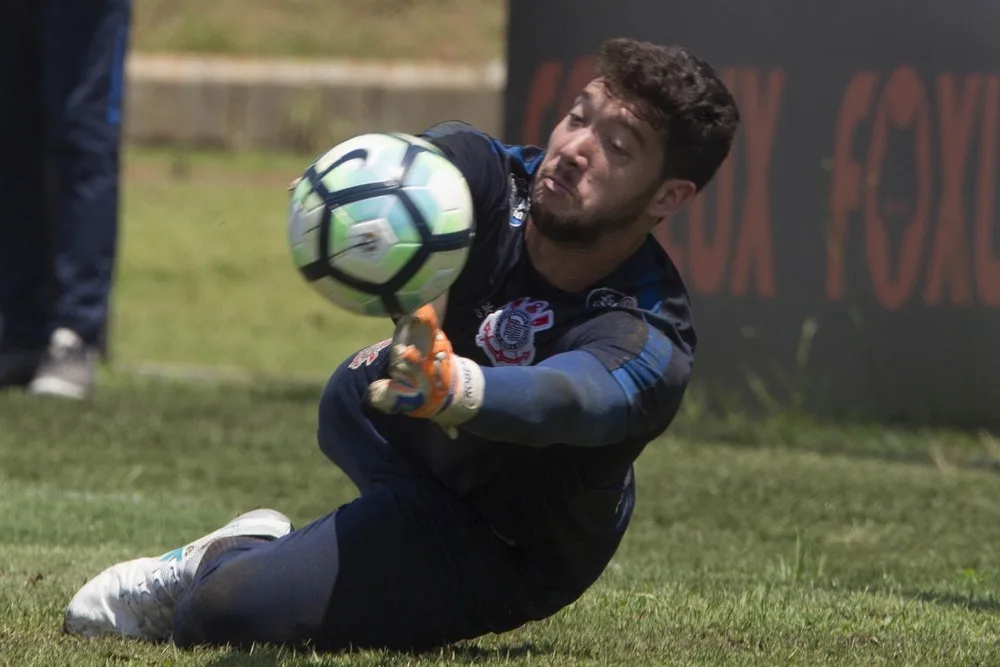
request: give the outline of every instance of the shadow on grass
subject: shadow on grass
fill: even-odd
[[[324,653],[303,649],[296,651],[284,648],[256,647],[251,651],[233,651],[206,663],[209,667],[261,667],[282,664],[294,664],[300,660],[305,664],[322,664],[342,664],[346,658],[353,664],[373,664],[384,665],[396,662],[409,664],[412,660],[421,658],[436,662],[444,660],[450,663],[467,664],[479,664],[487,662],[499,662],[531,656],[553,655],[555,651],[552,646],[528,642],[503,646],[485,647],[463,644],[422,652],[362,651],[348,651]]]
[[[903,594],[912,599],[944,606],[959,607],[975,612],[994,614],[1000,613],[1000,601],[992,596],[982,597],[974,597],[957,593],[950,593],[919,591],[908,591]]]
[[[284,382],[264,381],[250,386],[248,390],[253,398],[271,402],[277,402],[298,404],[317,405],[324,389],[324,382]]]

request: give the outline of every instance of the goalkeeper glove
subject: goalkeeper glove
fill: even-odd
[[[397,323],[392,341],[388,369],[390,378],[377,380],[368,387],[367,401],[372,407],[389,414],[404,414],[411,417],[429,419],[441,425],[451,438],[457,437],[457,426],[472,418],[482,406],[485,384],[484,374],[477,363],[453,353],[450,342],[440,327],[434,306],[426,305],[411,314],[403,316]]]

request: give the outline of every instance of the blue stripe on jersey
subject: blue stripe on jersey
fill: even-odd
[[[652,327],[648,327],[647,339],[642,349],[637,356],[610,373],[625,393],[630,404],[634,404],[642,393],[662,381],[666,374],[673,354],[673,346],[667,337]]]
[[[618,441],[628,434],[629,407],[619,386],[598,357],[584,350],[571,350],[545,359],[536,366],[482,367],[486,388],[481,410],[462,428],[477,436],[492,440],[524,444],[530,446],[546,446],[556,442],[578,446],[599,446]]]
[[[662,308],[662,299],[659,285],[655,282],[649,282],[642,288],[637,296],[638,300],[638,305],[640,309],[656,313]]]
[[[543,159],[544,153],[540,151],[533,157],[527,158],[524,153],[524,147],[519,145],[507,146],[497,140],[494,140],[495,147],[509,158],[520,164],[527,174],[533,175]]]

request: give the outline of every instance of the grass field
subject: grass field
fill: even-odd
[[[320,0],[218,0],[208,3],[197,0],[139,0],[134,7],[133,45],[137,51],[175,51],[256,55],[308,56],[388,59],[430,59],[446,61],[481,62],[503,57],[504,52],[507,4],[505,0],[338,0],[331,2]]]
[[[255,506],[276,506],[301,524],[353,497],[348,480],[322,457],[315,444],[315,406],[322,381],[342,356],[386,333],[385,325],[342,316],[311,293],[291,270],[284,244],[284,184],[306,164],[303,157],[187,158],[143,151],[130,153],[114,331],[114,366],[103,373],[99,394],[90,402],[70,405],[5,393],[0,400],[0,666],[196,665],[613,664],[987,665],[1000,663],[1000,447],[985,435],[821,425],[786,415],[752,423],[738,415],[709,419],[691,402],[670,434],[650,446],[637,467],[638,502],[633,525],[613,564],[590,593],[551,620],[428,655],[319,656],[262,648],[248,655],[220,650],[183,651],[119,640],[86,642],[60,635],[61,610],[79,584],[112,561],[166,551]],[[134,372],[143,363],[223,366],[258,375],[252,383],[156,378]]]

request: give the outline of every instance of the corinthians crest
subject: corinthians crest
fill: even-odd
[[[525,297],[510,302],[486,317],[481,324],[476,339],[477,345],[484,350],[494,366],[521,366],[530,365],[535,358],[536,350],[534,342],[535,333],[551,328],[554,322],[554,316],[546,301],[535,301]]]

